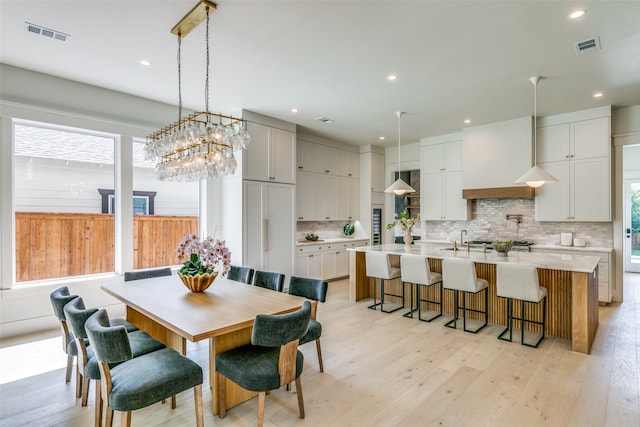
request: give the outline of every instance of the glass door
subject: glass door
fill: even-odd
[[[635,272],[640,273],[640,179],[627,179],[625,183],[625,224],[624,263],[626,272]]]

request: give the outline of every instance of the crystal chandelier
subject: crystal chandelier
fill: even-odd
[[[148,136],[145,149],[148,158],[157,160],[156,173],[160,180],[195,181],[215,177],[234,174],[237,166],[234,153],[249,146],[251,138],[246,128],[246,123],[241,119],[226,115],[209,112],[209,14],[216,9],[217,5],[207,0],[201,1],[170,31],[178,37],[178,76],[179,104],[178,121],[154,132]],[[192,114],[182,118],[181,67],[181,39],[206,18],[206,66],[205,89],[205,111]]]

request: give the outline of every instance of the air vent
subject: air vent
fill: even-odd
[[[601,50],[599,39],[599,37],[594,37],[589,39],[588,39],[574,43],[575,50],[577,55],[581,55],[590,53]]]
[[[316,118],[316,120],[322,122],[320,123],[327,124],[334,123],[334,120],[324,117],[318,117],[320,118]]]
[[[37,25],[25,21],[25,29],[29,32],[43,36],[48,38],[57,40],[65,42],[70,35],[63,33],[53,30]]]

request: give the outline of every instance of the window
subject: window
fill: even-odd
[[[114,151],[116,136],[78,129],[31,122],[15,121],[13,126],[14,138],[15,179],[14,198],[15,202],[16,282],[59,278],[109,272],[114,271],[114,215],[103,214],[100,209],[100,197],[96,189],[103,187],[114,188]]]
[[[155,203],[154,203],[156,192],[140,191],[133,191],[133,215],[153,215],[155,210]],[[101,205],[102,213],[108,213],[112,214],[115,213],[115,194],[114,190],[98,189],[98,191],[102,197],[102,201]]]

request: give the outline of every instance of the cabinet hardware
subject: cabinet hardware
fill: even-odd
[[[352,176],[352,173],[348,173],[348,176]]]
[[[315,255],[311,254],[310,253],[309,258],[314,257],[314,256]]]
[[[327,216],[326,218],[325,216],[325,219],[329,219],[331,218]]]
[[[298,166],[298,169],[303,169],[303,166]]]
[[[304,218],[302,217],[298,217],[298,220],[302,220]]]
[[[325,170],[325,173],[330,173],[330,170]]]

